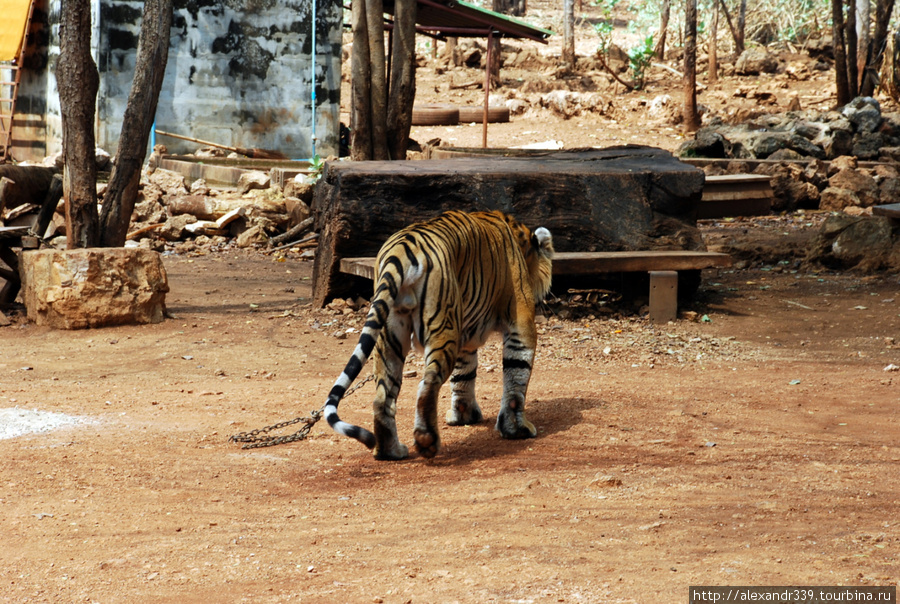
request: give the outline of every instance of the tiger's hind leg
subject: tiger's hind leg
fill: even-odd
[[[409,318],[392,315],[388,322],[389,329],[384,330],[376,348],[374,360],[374,369],[377,379],[376,394],[373,404],[375,444],[374,457],[379,460],[399,460],[408,457],[408,447],[399,441],[396,424],[396,400],[401,387],[404,361],[409,350]]]
[[[446,416],[447,425],[470,425],[477,424],[482,421],[483,415],[475,396],[475,389],[478,359],[477,350],[471,351],[460,351],[456,364],[450,379],[452,391],[451,406]]]
[[[533,424],[525,418],[524,411],[526,393],[532,370],[536,343],[536,332],[533,323],[524,327],[515,325],[504,336],[503,365],[503,393],[500,410],[495,428],[504,438],[513,439],[531,438],[537,436],[537,430]]]
[[[450,373],[450,364],[456,356],[455,347],[452,342],[446,342],[444,345],[426,352],[426,367],[418,392],[414,434],[417,450],[423,457],[432,458],[440,451],[440,438],[437,420],[437,405],[440,388],[446,380]]]

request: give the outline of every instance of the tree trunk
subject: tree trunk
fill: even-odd
[[[60,9],[60,54],[57,64],[57,84],[59,93],[63,136],[64,170],[64,188],[66,203],[67,247],[72,248],[96,247],[99,243],[99,219],[97,209],[94,123],[96,99],[99,87],[99,75],[90,50],[91,14],[90,2],[86,0],[63,0]]]
[[[846,53],[847,73],[849,94],[851,99],[856,97],[858,93],[857,45],[856,16],[856,0],[847,0],[847,18],[845,26]]]
[[[353,41],[351,55],[351,159],[356,161],[371,160],[373,156],[370,96],[371,83],[367,18],[365,0],[353,0],[352,5],[352,28]]]
[[[856,4],[857,20],[857,68],[859,76],[858,84],[861,88],[866,67],[868,51],[871,39],[870,33],[871,25],[871,10],[869,0],[855,0]]]
[[[871,96],[874,92],[879,82],[879,75],[883,58],[883,54],[888,33],[888,29],[894,6],[894,0],[876,0],[875,22],[871,45],[867,54],[867,65],[860,90],[860,95]]]
[[[697,25],[697,0],[686,0],[685,8],[684,51],[684,78],[683,82],[684,96],[684,117],[685,127],[688,132],[692,132],[698,130],[700,126],[700,121],[697,109],[696,88],[696,47]]]
[[[833,36],[833,42],[835,65],[835,80],[837,96],[837,106],[841,107],[852,101],[847,75],[848,74],[845,48],[844,43],[844,31],[843,4],[842,0],[831,0],[832,8]]]
[[[708,69],[708,83],[711,87],[717,83],[717,42],[719,14],[719,1],[713,1],[713,15],[709,38],[709,50],[708,54],[709,58]]]
[[[563,27],[564,31],[562,53],[562,61],[565,67],[570,70],[574,70],[575,64],[574,6],[574,0],[563,0]]]
[[[133,82],[124,116],[115,162],[104,198],[100,219],[101,227],[101,245],[105,247],[120,247],[124,245],[138,193],[142,165],[146,154],[148,141],[166,68],[173,11],[172,0],[145,0]]]
[[[416,57],[415,52],[417,5],[416,0],[395,0],[395,8],[391,68],[390,98],[387,115],[388,143],[391,158],[397,160],[405,160],[409,139],[413,106],[415,98],[415,83]]]
[[[370,64],[370,98],[372,149],[372,159],[379,160],[385,160],[390,158],[387,139],[387,87],[384,42],[383,5],[382,0],[364,0],[367,20],[367,28]]]
[[[746,20],[747,0],[741,0],[740,3],[735,34],[735,51],[737,57],[745,51],[745,26]]]
[[[493,0],[492,5],[492,9],[503,14],[520,17],[525,16],[527,7],[526,0]]]
[[[655,56],[660,60],[664,62],[665,56],[667,32],[671,9],[671,0],[663,0],[661,8],[661,12],[660,19],[661,19],[657,42],[654,52]]]

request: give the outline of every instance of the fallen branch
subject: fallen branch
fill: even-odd
[[[139,236],[151,231],[162,227],[166,223],[157,223],[139,229],[130,233],[126,235],[126,240],[133,240]]]
[[[650,64],[654,67],[660,68],[668,71],[682,79],[684,78],[684,74],[677,70],[667,65],[660,63],[655,62]],[[696,82],[696,87],[701,90],[704,90],[708,87],[700,82]]]
[[[280,245],[294,240],[310,229],[314,221],[313,217],[309,217],[282,234],[271,238],[269,243],[272,245]]]
[[[304,238],[298,241],[286,244],[267,250],[266,254],[270,254],[284,249],[291,248],[296,246],[301,247],[318,239],[319,235],[318,233],[312,233]],[[310,244],[306,247],[312,247]]]
[[[450,83],[449,88],[452,90],[475,88],[483,86],[483,82],[476,80],[475,81],[464,83],[458,84]]]
[[[602,52],[598,52],[596,56],[601,63],[601,65],[615,80],[624,86],[630,91],[635,90],[635,85],[624,81],[613,71],[607,63],[604,55]]]

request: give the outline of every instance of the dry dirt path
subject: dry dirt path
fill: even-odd
[[[696,310],[711,320],[653,327],[638,317],[542,322],[539,360],[529,393],[529,416],[539,429],[538,439],[510,443],[495,436],[490,424],[443,430],[444,450],[434,461],[377,462],[358,444],[317,425],[309,441],[249,452],[225,441],[229,434],[301,415],[319,406],[350,351],[361,317],[304,308],[311,265],[233,250],[203,256],[167,258],[172,319],[160,325],[65,332],[20,325],[0,330],[0,406],[78,415],[86,422],[52,432],[0,440],[0,602],[685,602],[689,585],[830,584],[869,585],[897,584],[900,540],[900,373],[883,370],[900,362],[900,299],[897,276],[863,279],[848,275],[796,273],[779,266],[709,274]],[[501,385],[497,342],[492,342],[482,360],[480,397],[487,414],[495,411]],[[369,423],[369,385],[342,405],[345,420]],[[401,438],[411,442],[414,378],[409,378],[400,399]]]

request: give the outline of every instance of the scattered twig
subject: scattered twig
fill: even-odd
[[[785,303],[799,307],[808,310],[814,310],[813,308],[797,302],[789,300],[784,300]]]

